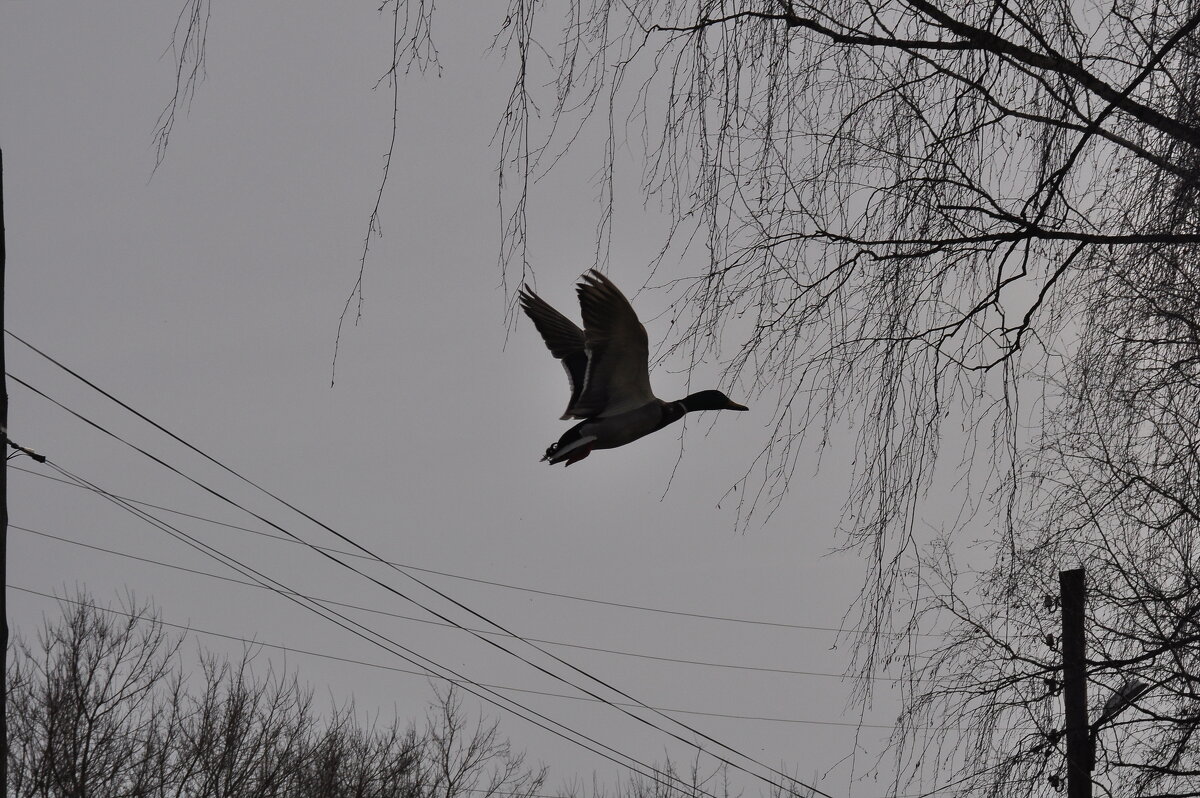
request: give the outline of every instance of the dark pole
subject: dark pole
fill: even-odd
[[[1081,568],[1059,572],[1062,615],[1063,690],[1065,710],[1065,729],[1067,752],[1067,798],[1092,798],[1091,771],[1092,767],[1087,710],[1087,685],[1085,661],[1085,640],[1084,635],[1085,571]]]
[[[7,649],[9,638],[9,629],[7,613],[7,546],[8,508],[7,504],[8,402],[4,340],[3,336],[4,320],[4,286],[6,255],[3,204],[3,155],[0,149],[0,431],[5,439],[0,443],[0,450],[6,461],[5,466],[0,468],[0,565],[0,574],[4,579],[4,585],[0,590],[0,611],[3,615],[3,671],[4,685],[0,702],[0,730],[3,740],[3,755],[0,759],[0,788],[7,794],[8,739],[7,718]]]

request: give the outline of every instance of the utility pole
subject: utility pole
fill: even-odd
[[[1063,688],[1065,715],[1065,731],[1067,754],[1067,798],[1091,798],[1093,758],[1087,711],[1087,680],[1085,663],[1084,610],[1086,593],[1084,568],[1059,572],[1062,621]]]
[[[7,652],[9,637],[9,629],[7,611],[7,542],[8,520],[7,486],[8,424],[8,402],[4,336],[4,293],[6,256],[3,195],[3,155],[0,149],[0,429],[4,439],[0,444],[6,464],[0,468],[0,573],[4,584],[0,588],[0,611],[3,615],[3,671],[4,685],[0,702],[0,729],[3,741],[3,755],[0,759],[0,790],[7,794],[8,737],[7,720]]]

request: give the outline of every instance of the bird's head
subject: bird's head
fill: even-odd
[[[718,390],[707,390],[689,395],[679,402],[687,412],[710,410],[730,410],[747,411],[749,407],[733,402],[724,393]]]

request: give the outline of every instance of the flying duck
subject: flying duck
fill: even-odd
[[[702,391],[673,402],[665,402],[654,395],[649,382],[647,333],[627,299],[607,277],[594,269],[585,274],[577,288],[585,329],[581,329],[524,285],[520,293],[520,304],[544,340],[552,355],[561,361],[569,379],[571,395],[562,419],[583,419],[547,449],[541,460],[554,464],[565,461],[567,466],[585,458],[594,450],[620,447],[681,419],[685,413],[704,410],[749,410],[717,390]]]

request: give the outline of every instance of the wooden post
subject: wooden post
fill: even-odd
[[[7,650],[9,638],[9,629],[7,613],[7,548],[8,508],[7,504],[8,406],[4,334],[4,286],[6,257],[3,196],[3,155],[0,149],[0,431],[4,435],[0,445],[6,464],[0,468],[0,571],[4,584],[0,588],[0,612],[3,616],[3,671],[4,685],[0,702],[0,731],[3,741],[3,751],[0,760],[0,791],[7,795],[8,734],[7,723]]]
[[[1065,730],[1067,753],[1067,798],[1092,798],[1092,760],[1087,709],[1087,679],[1085,662],[1084,611],[1086,593],[1084,568],[1059,572],[1062,615],[1063,690],[1065,710]]]

